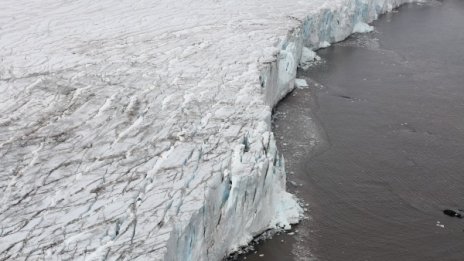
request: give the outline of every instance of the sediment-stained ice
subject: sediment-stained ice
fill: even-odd
[[[343,39],[353,32],[354,25],[372,21],[379,14],[390,10],[406,0],[242,0],[226,1],[74,0],[45,0],[41,1],[3,0],[0,10],[0,209],[0,260],[137,260],[218,260],[267,229],[297,222],[302,212],[294,197],[285,191],[284,160],[279,156],[270,127],[271,108],[292,89],[303,47],[313,50]]]

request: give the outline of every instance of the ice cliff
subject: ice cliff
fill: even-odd
[[[0,260],[18,259],[75,260],[218,260],[266,229],[297,222],[302,212],[294,197],[285,191],[284,160],[279,156],[270,127],[272,107],[293,88],[297,65],[315,57],[311,51],[343,39],[356,30],[368,30],[367,23],[407,0],[215,0],[186,1],[115,0],[45,0],[41,1],[3,0],[0,12],[0,209]]]

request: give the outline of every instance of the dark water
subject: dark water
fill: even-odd
[[[246,256],[247,260],[374,260],[464,260],[464,220],[443,215],[442,209],[464,209],[464,0],[445,0],[421,5],[414,4],[401,7],[399,11],[384,16],[374,24],[376,31],[365,35],[356,35],[341,43],[320,51],[323,62],[300,74],[299,78],[306,78],[310,84],[309,89],[295,91],[279,104],[275,114],[275,130],[279,145],[287,161],[290,183],[288,188],[309,204],[309,218],[296,227],[298,231],[294,236],[280,235],[259,245],[256,252]]]

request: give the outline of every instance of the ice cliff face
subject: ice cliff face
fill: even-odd
[[[307,0],[168,1],[130,0],[74,1],[56,0],[34,1],[3,0],[0,12],[0,189],[0,260],[14,259],[159,260],[218,260],[266,229],[296,223],[302,211],[293,197],[285,191],[284,161],[277,152],[270,126],[271,108],[293,88],[297,65],[311,52],[302,48],[315,49],[343,39],[353,32],[354,28],[367,28],[363,25],[406,0]]]

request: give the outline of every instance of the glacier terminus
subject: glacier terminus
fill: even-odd
[[[296,198],[285,190],[286,180],[284,160],[277,150],[271,127],[272,107],[294,88],[297,69],[316,57],[313,51],[344,39],[352,33],[373,30],[367,23],[409,0],[202,0],[195,1],[141,0],[45,0],[41,1],[1,0],[0,16],[0,260],[220,260],[266,230],[279,227],[288,228],[302,218],[303,212]]]

